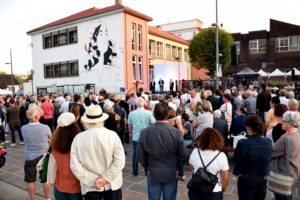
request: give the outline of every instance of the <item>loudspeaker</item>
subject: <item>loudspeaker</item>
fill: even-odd
[[[231,65],[236,66],[237,64],[237,56],[236,49],[236,45],[232,45],[231,48]]]
[[[296,80],[295,71],[295,69],[292,69],[292,74],[291,78],[292,80]]]

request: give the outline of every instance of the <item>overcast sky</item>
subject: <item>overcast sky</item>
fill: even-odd
[[[12,48],[14,73],[27,73],[32,67],[31,49],[30,46],[31,38],[25,34],[30,30],[48,23],[92,7],[104,7],[115,4],[115,0],[17,0],[0,0],[0,71],[6,71],[10,74],[10,66],[3,63],[10,62],[9,49]],[[240,32],[245,33],[256,30],[269,30],[269,18],[300,25],[300,0],[218,0],[219,7],[218,11],[219,15],[219,23],[223,23],[223,27],[230,32]],[[153,18],[153,21],[149,25],[154,25],[199,18],[203,22],[203,26],[207,27],[216,21],[215,12],[215,0],[123,0],[123,4],[129,7],[145,14]]]

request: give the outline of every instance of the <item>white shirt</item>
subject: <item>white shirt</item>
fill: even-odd
[[[109,130],[105,128],[89,128],[89,129],[77,135],[74,139],[71,148],[71,156],[70,167],[73,173],[77,178],[80,182],[81,187],[81,191],[83,195],[90,191],[106,191],[111,189],[114,190],[120,189],[123,183],[122,175],[122,171],[125,165],[125,155],[123,147],[121,142],[117,134],[113,131]],[[105,186],[99,190],[94,187],[96,181],[99,176],[103,177],[108,182]]]
[[[177,111],[177,107],[174,103],[170,102],[168,104],[169,108],[170,107],[175,111]]]
[[[153,101],[150,101],[149,106],[151,109],[153,113],[154,111],[155,105],[160,102],[157,100],[152,100]]]
[[[218,174],[219,183],[217,183],[213,191],[214,192],[218,192],[222,191],[220,175],[220,170],[224,171],[229,170],[229,166],[227,157],[226,156],[222,151],[215,160],[208,166],[207,171],[208,171],[213,174]],[[190,157],[189,162],[193,167],[194,172],[196,172],[198,168],[203,167],[203,166],[198,153],[198,148],[195,148],[192,153]],[[204,163],[204,165],[206,165],[217,155],[219,151],[207,150],[203,151],[199,149],[200,151],[200,153]]]

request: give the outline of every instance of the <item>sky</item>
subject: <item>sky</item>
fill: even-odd
[[[38,27],[92,7],[96,7],[100,8],[113,5],[116,0],[0,0],[0,71],[5,71],[10,74],[10,65],[4,64],[10,62],[10,49],[12,49],[12,53],[13,73],[21,73],[26,74],[32,69],[31,38],[25,33],[28,31]],[[269,18],[294,24],[300,25],[300,0],[218,0],[218,14],[219,24],[223,23],[223,28],[232,33],[237,32],[246,33],[250,31],[261,30],[269,30]],[[123,4],[133,9],[143,13],[153,18],[149,25],[156,25],[199,18],[203,23],[204,28],[211,26],[216,20],[216,0],[123,0]]]

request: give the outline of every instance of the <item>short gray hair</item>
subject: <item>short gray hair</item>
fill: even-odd
[[[104,111],[108,111],[113,107],[112,103],[106,102],[103,106]]]
[[[283,116],[283,120],[291,124],[295,127],[300,127],[300,113],[298,112],[290,111],[288,111],[284,113]]]
[[[214,113],[214,117],[217,118],[221,118],[222,114],[220,110],[215,110]]]
[[[37,115],[41,116],[40,108],[36,107],[33,107],[29,108],[26,112],[26,116],[30,121],[34,119]]]
[[[143,107],[144,106],[144,102],[145,102],[143,98],[139,97],[138,97],[136,101],[137,108],[138,107]]]

